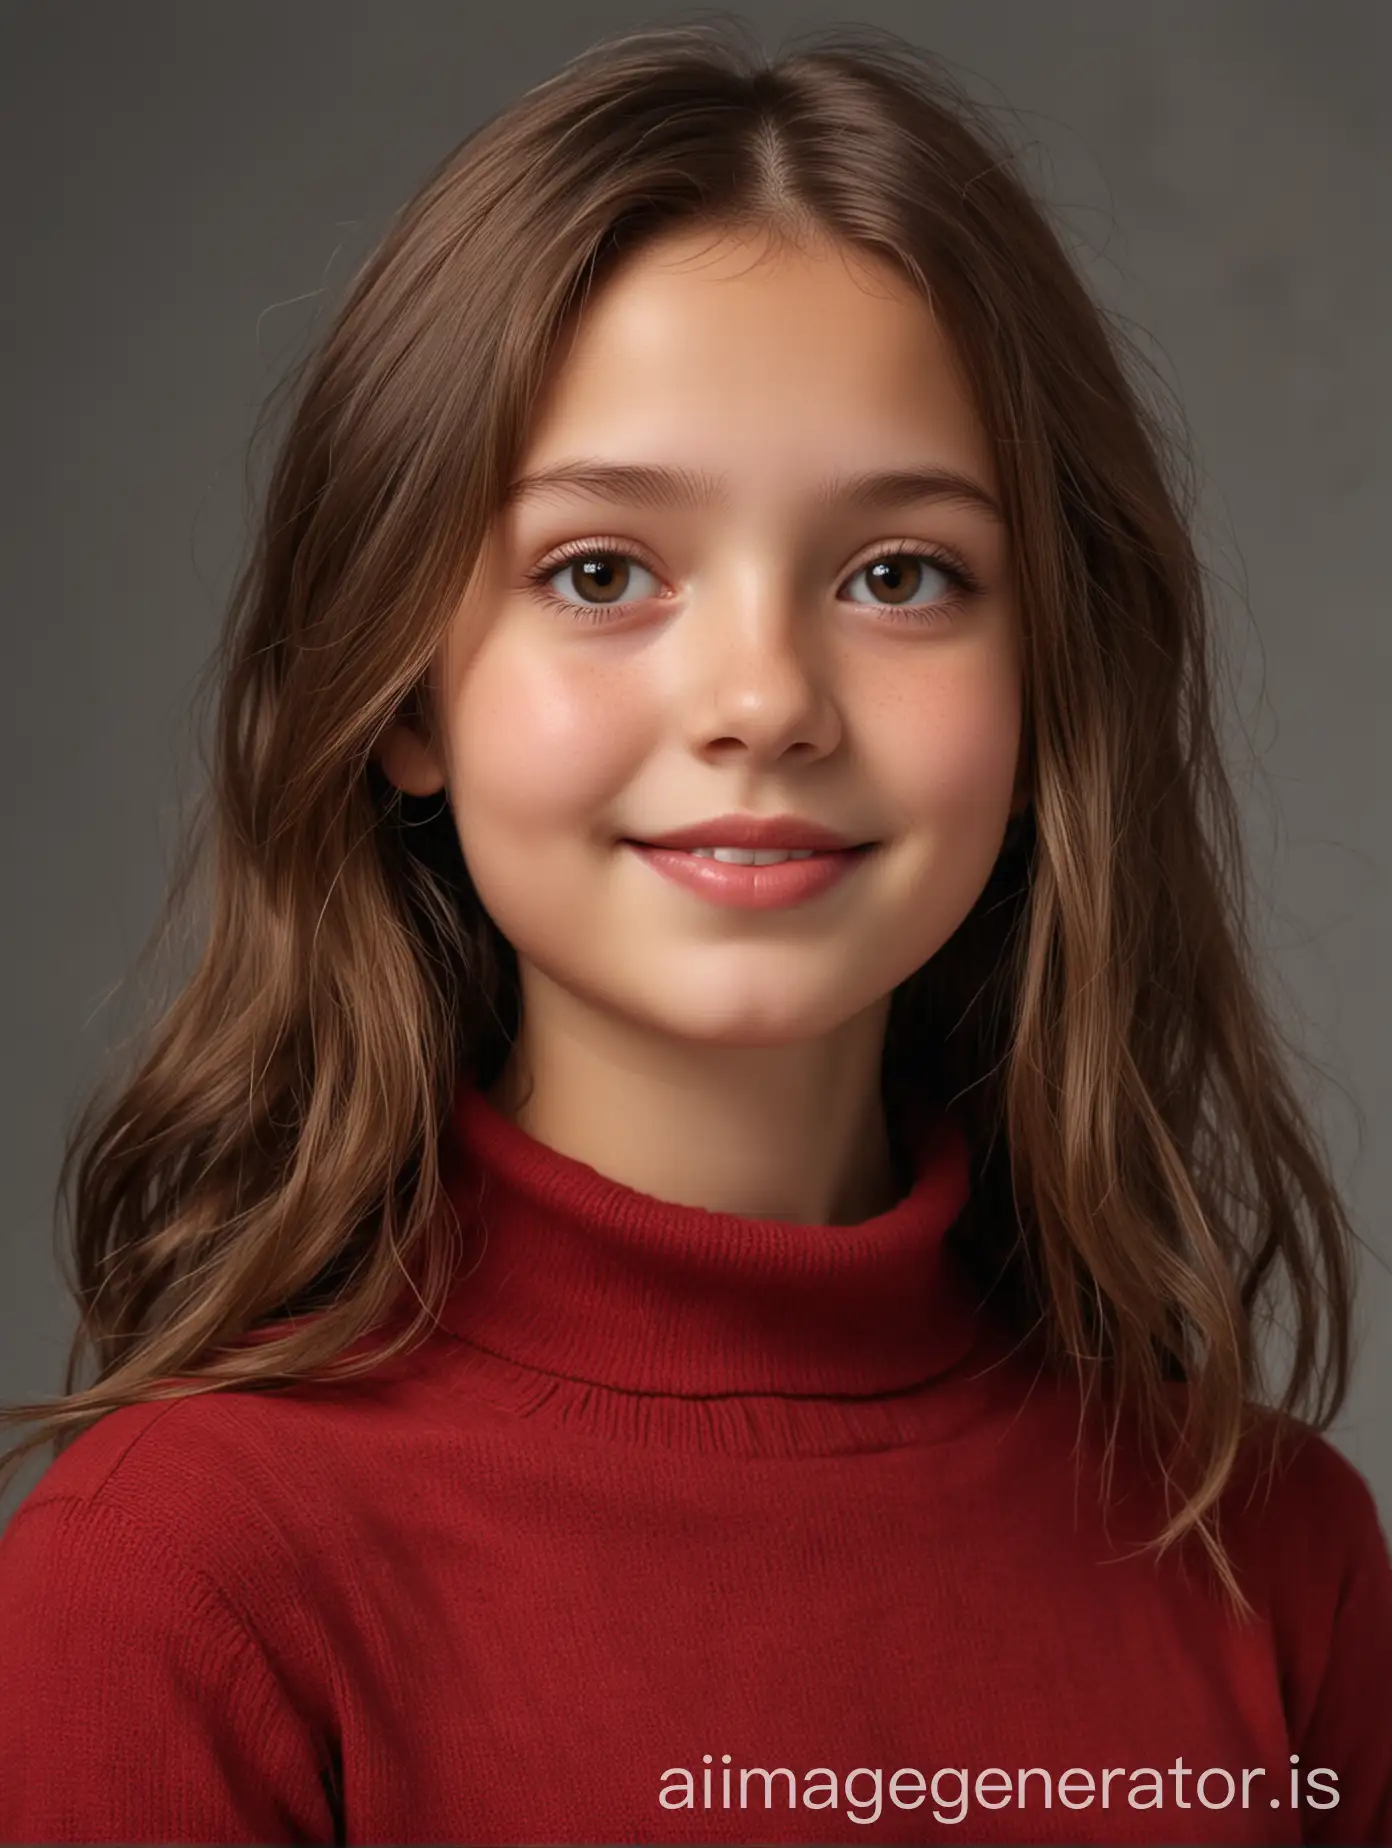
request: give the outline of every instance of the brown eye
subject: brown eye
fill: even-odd
[[[978,587],[964,569],[932,554],[904,548],[882,554],[857,570],[847,582],[852,591],[849,600],[864,605],[892,608],[916,605],[929,606],[940,612]],[[856,595],[853,587],[869,585],[870,596]]]
[[[634,556],[616,546],[597,542],[575,547],[559,559],[552,557],[527,574],[527,581],[546,604],[572,614],[575,621],[591,620],[577,612],[628,609],[635,598],[639,600],[662,596],[662,585],[655,573]]]
[[[921,564],[911,554],[895,554],[876,561],[866,568],[865,576],[882,601],[892,604],[902,604],[913,600],[922,584],[923,572]]]
[[[529,580],[549,601],[574,609],[623,608],[634,598],[660,597],[662,587],[654,573],[633,556],[621,550],[592,545],[575,550],[560,560],[550,560],[529,575]]]
[[[623,596],[629,585],[631,574],[628,562],[621,554],[589,554],[569,562],[560,575],[569,577],[571,587],[579,590],[582,600],[603,603],[616,601]]]

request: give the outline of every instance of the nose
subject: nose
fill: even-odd
[[[682,708],[690,745],[703,756],[727,757],[745,754],[772,763],[791,753],[806,759],[821,758],[837,748],[843,728],[839,694],[825,637],[792,591],[761,580],[689,607],[682,625]]]

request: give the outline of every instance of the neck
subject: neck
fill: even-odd
[[[666,1040],[608,1013],[601,1013],[524,966],[523,1026],[504,1070],[487,1095],[495,1108],[538,1142],[640,1193],[671,1203],[757,1219],[783,1219],[805,1224],[856,1224],[887,1210],[904,1192],[895,1170],[879,1083],[888,1000],[817,1039],[792,1045],[738,1046]]]

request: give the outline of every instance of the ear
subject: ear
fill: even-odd
[[[382,734],[373,750],[373,756],[390,782],[405,794],[415,796],[432,796],[445,788],[446,776],[435,749],[409,722],[397,721]]]

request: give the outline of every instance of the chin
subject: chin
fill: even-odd
[[[679,1011],[672,1010],[670,990],[647,1006],[632,1000],[625,1009],[634,1019],[646,1021],[653,1030],[704,1045],[755,1048],[793,1045],[815,1040],[839,1029],[860,1010],[850,1006],[843,986],[801,995],[769,995],[767,982],[754,993],[748,983],[710,983],[702,993],[697,983],[685,983]]]

